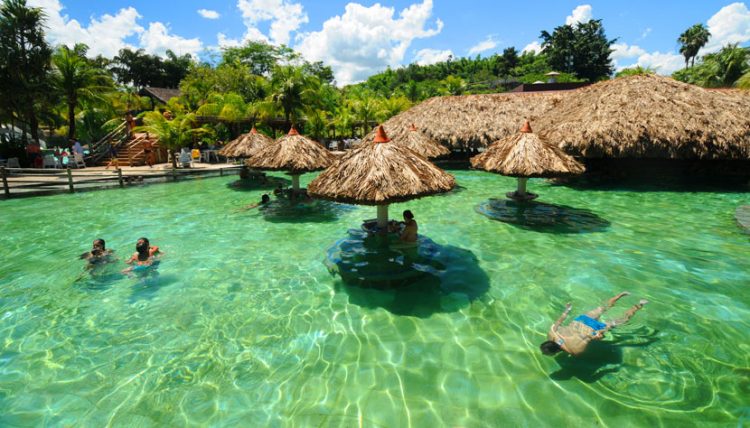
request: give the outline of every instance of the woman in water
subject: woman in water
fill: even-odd
[[[103,264],[110,262],[112,259],[113,254],[112,250],[108,250],[107,251],[105,241],[100,238],[93,241],[92,248],[90,251],[81,254],[80,258],[88,261],[88,268],[92,268],[96,265]]]
[[[126,273],[135,270],[140,267],[146,268],[154,265],[155,259],[156,256],[161,254],[158,246],[151,246],[149,240],[143,236],[137,242],[136,247],[136,251],[126,263],[134,266],[129,267],[122,272]]]

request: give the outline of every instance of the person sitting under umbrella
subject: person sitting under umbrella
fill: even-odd
[[[545,355],[552,356],[559,352],[564,351],[574,356],[581,355],[591,341],[603,339],[606,332],[617,326],[627,323],[633,315],[649,302],[643,299],[626,311],[623,317],[610,322],[604,322],[598,321],[602,314],[615,305],[618,300],[631,293],[623,292],[610,298],[605,306],[601,306],[577,317],[566,326],[561,326],[562,322],[566,319],[572,308],[572,304],[568,303],[565,310],[559,318],[551,327],[548,333],[548,340],[540,345],[541,352]]]

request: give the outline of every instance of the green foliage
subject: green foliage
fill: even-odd
[[[718,52],[703,56],[699,62],[695,66],[678,71],[673,74],[673,78],[684,82],[706,87],[732,87],[745,81],[739,82],[744,75],[750,71],[750,48],[744,48],[740,47],[736,44],[731,44],[724,47]]]
[[[570,25],[558,26],[551,34],[545,30],[541,32],[543,52],[547,57],[548,64],[557,71],[570,73],[588,81],[596,81],[608,78],[614,70],[613,64],[610,56],[612,52],[611,46],[617,39],[607,40],[601,20],[591,20],[587,22],[580,22],[574,26]]]
[[[305,73],[303,67],[289,66],[277,66],[273,71],[271,82],[271,91],[266,100],[276,108],[283,111],[287,123],[295,124],[306,109],[316,108],[317,104],[317,93],[320,88],[320,82],[316,76]]]
[[[679,36],[677,41],[680,45],[680,52],[685,58],[685,68],[688,68],[688,63],[692,60],[692,66],[694,66],[695,60],[699,51],[708,41],[711,35],[708,29],[702,24],[695,24],[689,28]]]
[[[224,48],[220,65],[244,65],[250,73],[260,76],[269,76],[274,68],[280,65],[288,65],[299,58],[299,54],[284,45],[276,46],[264,42],[248,41],[245,45],[238,47],[232,47]]]
[[[190,147],[208,130],[196,127],[195,115],[191,113],[189,114],[176,115],[172,120],[166,119],[163,114],[157,111],[144,113],[143,118],[144,125],[136,128],[137,132],[147,132],[157,137],[160,145],[172,151],[173,167],[176,167],[176,151],[182,147]]]
[[[165,51],[167,58],[163,60],[160,56],[146,54],[144,50],[140,49],[136,51],[126,48],[119,51],[118,55],[112,59],[110,69],[116,77],[118,83],[125,85],[133,85],[139,88],[148,86],[170,88],[177,88],[194,63],[190,55],[177,56],[170,50]]]
[[[637,67],[626,68],[619,71],[615,74],[615,78],[637,75],[647,75],[656,74],[656,72],[652,67],[647,67],[635,66]]]

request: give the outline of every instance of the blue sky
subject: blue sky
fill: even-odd
[[[426,64],[446,59],[448,55],[461,56],[490,55],[512,45],[519,49],[538,49],[539,33],[563,24],[602,18],[608,37],[618,39],[613,56],[618,67],[638,65],[655,67],[661,73],[670,73],[682,65],[676,38],[689,26],[699,22],[707,25],[714,36],[702,53],[718,50],[724,44],[735,41],[746,47],[750,41],[750,2],[716,1],[631,0],[626,2],[613,0],[591,1],[546,0],[533,2],[474,0],[412,0],[383,2],[323,0],[182,0],[178,2],[135,0],[28,0],[29,4],[44,8],[49,18],[48,38],[55,44],[89,43],[92,53],[112,56],[122,47],[142,48],[151,53],[162,54],[169,48],[179,53],[189,53],[205,59],[222,46],[232,46],[249,39],[289,44],[310,60],[322,60],[333,67],[339,84],[358,81],[389,66],[395,67],[413,62]]]

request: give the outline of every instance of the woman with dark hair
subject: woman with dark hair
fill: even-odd
[[[543,342],[540,346],[541,352],[545,355],[551,356],[563,351],[575,356],[583,353],[591,341],[603,339],[606,332],[620,325],[627,323],[633,315],[649,302],[643,299],[626,311],[622,317],[606,323],[599,320],[602,314],[615,305],[618,300],[631,294],[627,292],[623,292],[611,298],[606,304],[577,317],[566,326],[561,326],[572,309],[572,304],[568,303],[564,312],[551,327],[548,333],[548,341]]]
[[[149,240],[143,236],[137,242],[136,247],[136,251],[126,263],[136,266],[125,269],[125,272],[129,272],[134,270],[139,267],[148,267],[153,265],[155,260],[155,256],[161,254],[158,246],[151,246]]]
[[[105,241],[100,238],[94,240],[90,251],[81,254],[80,258],[88,261],[89,267],[93,267],[95,265],[107,263],[113,260],[111,257],[113,253],[112,250],[107,250]]]

